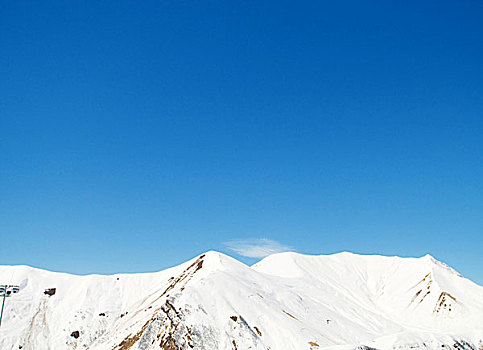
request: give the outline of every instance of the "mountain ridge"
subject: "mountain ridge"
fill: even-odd
[[[392,255],[368,254],[355,253],[350,251],[344,251],[327,254],[308,254],[291,251],[275,253],[269,255],[252,264],[247,264],[235,258],[228,254],[215,250],[209,250],[205,252],[188,259],[188,260],[177,265],[170,266],[160,270],[136,272],[97,273],[99,272],[85,273],[74,273],[67,271],[62,271],[52,270],[48,268],[41,267],[24,264],[6,264],[0,265],[0,267],[19,268],[24,268],[62,274],[66,274],[72,276],[92,276],[96,275],[101,276],[128,275],[149,274],[161,272],[187,263],[190,261],[194,261],[202,255],[208,256],[213,255],[219,255],[236,261],[248,267],[252,267],[264,260],[275,256],[294,255],[306,257],[328,257],[340,255],[349,255],[361,257],[377,257],[386,258],[409,259],[430,259],[435,263],[445,267],[459,275],[462,276],[459,272],[444,262],[435,258],[434,256],[429,253],[418,257]],[[473,281],[472,282],[479,285],[479,284]]]
[[[307,255],[291,252],[274,254],[250,266],[222,253],[209,251],[184,263],[158,272],[105,275],[73,275],[28,267],[24,265],[0,266],[0,277],[4,280],[15,270],[16,282],[21,288],[20,293],[7,300],[4,319],[0,332],[0,349],[91,349],[96,350],[157,349],[315,349],[334,347],[352,349],[363,346],[385,349],[442,348],[440,347],[479,349],[483,344],[483,287],[463,277],[445,264],[428,255],[418,258],[406,258],[356,254],[347,252],[328,255]],[[47,288],[56,288],[55,296],[43,294]]]

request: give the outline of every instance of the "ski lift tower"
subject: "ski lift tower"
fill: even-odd
[[[0,327],[3,315],[4,306],[6,297],[10,297],[14,294],[18,293],[20,289],[18,285],[0,285],[0,298],[3,298],[2,303],[2,305],[0,315]]]

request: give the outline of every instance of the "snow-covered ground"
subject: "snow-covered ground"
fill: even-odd
[[[20,285],[20,292],[6,300],[4,315],[0,329],[0,349],[58,349],[162,349],[166,350],[185,349],[254,349],[287,350],[331,348],[339,350],[369,347],[380,349],[483,349],[483,288],[461,276],[451,268],[429,256],[409,258],[358,255],[347,253],[322,256],[310,256],[293,253],[275,254],[250,267],[228,256],[215,252],[208,252],[186,263],[157,273],[79,276],[46,271],[24,266],[0,266],[0,281]],[[56,288],[54,295],[44,294],[45,289]]]

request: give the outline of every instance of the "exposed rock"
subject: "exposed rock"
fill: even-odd
[[[45,295],[51,296],[55,295],[56,291],[56,288],[48,288],[50,289],[45,289],[44,292]]]
[[[178,348],[175,341],[172,337],[168,337],[168,338],[162,341],[160,345],[160,347],[164,350],[178,350]]]
[[[70,336],[76,339],[78,339],[80,335],[80,332],[78,331],[73,331]]]
[[[355,349],[358,350],[377,350],[377,349],[363,345],[359,346]]]

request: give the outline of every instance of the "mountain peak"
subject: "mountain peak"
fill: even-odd
[[[418,347],[430,349],[462,348],[454,344],[470,344],[475,349],[483,335],[483,287],[455,275],[429,255],[419,258],[407,258],[360,255],[348,252],[329,255],[306,255],[290,252],[271,255],[250,267],[220,252],[208,251],[181,265],[157,273],[77,276],[22,267],[13,284],[20,284],[20,292],[7,300],[0,330],[0,348],[47,349],[71,349],[88,348],[93,350],[162,349],[194,350],[213,349],[312,349],[340,345],[347,349],[374,347],[382,349],[397,347],[402,350]],[[11,267],[0,267],[0,278],[4,280],[11,275]]]

